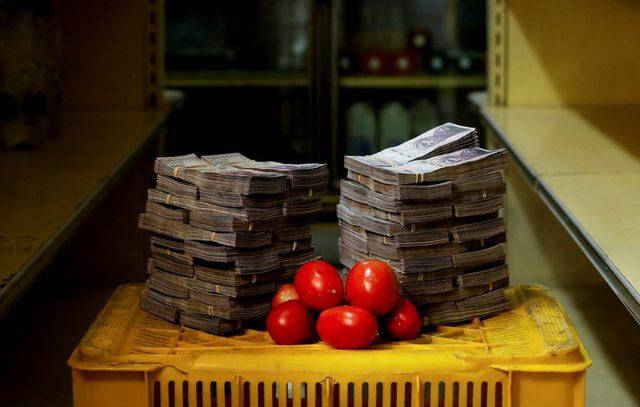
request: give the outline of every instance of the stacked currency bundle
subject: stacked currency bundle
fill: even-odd
[[[301,264],[316,258],[315,251],[311,243],[311,225],[315,215],[322,207],[321,194],[325,192],[328,181],[328,172],[325,164],[287,164],[254,161],[236,153],[198,157],[194,154],[176,157],[159,157],[155,161],[156,189],[149,189],[145,212],[139,216],[139,227],[149,231],[152,257],[148,261],[149,278],[139,306],[155,315],[176,323],[217,334],[225,334],[266,315],[270,309],[270,301],[278,283],[290,281]]]
[[[357,262],[369,258],[378,258],[388,263],[397,273],[403,294],[417,306],[423,316],[425,325],[459,322],[504,311],[510,307],[503,291],[510,281],[505,259],[506,228],[502,216],[505,188],[502,172],[508,160],[506,150],[487,150],[479,148],[475,129],[446,123],[400,145],[369,156],[346,156],[345,162],[349,177],[341,182],[341,196],[337,211],[340,229],[340,262],[349,269]]]

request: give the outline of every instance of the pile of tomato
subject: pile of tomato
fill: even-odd
[[[386,338],[396,340],[410,340],[418,336],[421,326],[421,320],[415,306],[407,299],[400,296],[397,276],[387,263],[373,259],[357,263],[350,271],[344,285],[338,271],[329,263],[319,260],[312,261],[303,265],[295,276],[294,285],[286,284],[280,287],[272,301],[272,309],[267,318],[267,328],[270,335],[277,344],[290,345],[310,342],[318,335],[322,341],[337,349],[356,349],[365,347],[372,343],[379,333]]]

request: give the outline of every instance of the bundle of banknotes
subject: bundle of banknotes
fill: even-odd
[[[311,225],[322,206],[321,195],[327,190],[328,170],[325,164],[285,164],[273,162],[257,162],[237,153],[197,157],[193,154],[175,157],[160,157],[155,160],[156,188],[149,190],[145,212],[139,216],[139,227],[150,232],[151,257],[147,264],[149,277],[139,305],[146,311],[175,323],[217,334],[227,334],[266,315],[270,309],[270,301],[278,284],[290,281],[301,264],[316,258],[315,250],[311,243]]]
[[[347,179],[341,181],[341,197],[337,208],[340,230],[340,262],[348,269],[360,260],[378,258],[388,263],[398,275],[402,293],[416,305],[423,316],[425,325],[459,322],[508,310],[510,304],[503,293],[509,282],[509,274],[505,259],[506,228],[502,215],[505,187],[502,173],[509,159],[505,150],[488,150],[479,148],[475,129],[447,122],[404,143],[369,156],[345,156]]]

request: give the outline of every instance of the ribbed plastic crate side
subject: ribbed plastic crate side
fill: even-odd
[[[343,405],[379,405],[443,406],[578,406],[584,404],[585,372],[591,362],[574,328],[560,305],[546,288],[538,286],[515,287],[509,290],[515,306],[511,312],[460,326],[443,326],[411,343],[383,343],[358,352],[333,350],[323,344],[286,347],[273,345],[263,332],[247,332],[231,338],[222,338],[172,325],[146,314],[134,305],[141,291],[133,285],[117,291],[69,360],[74,380],[74,402],[75,406],[125,405],[198,406],[293,405]]]
[[[401,405],[422,406],[495,406],[532,407],[541,405],[564,407],[584,405],[584,384],[585,373],[516,372],[511,374],[485,370],[463,374],[403,374],[363,376],[281,376],[245,378],[237,376],[221,376],[213,372],[196,372],[186,373],[167,366],[158,373],[150,373],[147,381],[143,372],[74,371],[74,407],[103,405],[124,406],[236,406],[321,405],[326,406],[335,405],[336,400],[341,406],[380,405],[386,406]]]
[[[378,375],[332,375],[302,374],[292,375],[285,372],[279,374],[239,376],[230,374],[222,375],[217,372],[198,371],[184,372],[168,368],[153,378],[153,405],[200,406],[244,406],[275,405],[312,406],[319,405],[332,406],[339,402],[340,406],[382,405],[387,406],[403,405],[420,406],[509,406],[511,402],[509,374],[493,369],[483,369],[476,372],[443,374],[415,373],[398,373]]]

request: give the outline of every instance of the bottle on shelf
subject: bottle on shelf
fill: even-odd
[[[435,104],[426,98],[420,98],[412,103],[410,110],[411,126],[411,135],[417,135],[422,133],[427,129],[435,128],[439,123],[438,114],[438,110]]]
[[[397,51],[389,55],[388,60],[389,61],[387,65],[390,71],[396,74],[402,75],[413,74],[417,70],[418,64],[416,55],[414,51],[407,49]]]
[[[375,138],[377,131],[377,127],[375,111],[370,103],[361,101],[355,103],[348,108],[346,112],[346,153],[349,155],[366,155],[371,153],[377,149],[375,142]]]
[[[485,69],[485,63],[484,54],[480,52],[476,52],[458,51],[452,58],[452,64],[456,71],[461,74],[476,74],[483,73]]]
[[[380,110],[379,124],[380,130],[380,140],[382,149],[398,145],[409,139],[411,135],[411,119],[408,111],[399,101],[386,103]]]
[[[413,50],[416,59],[416,63],[418,67],[424,67],[428,58],[430,52],[432,48],[432,35],[430,31],[426,29],[414,29],[409,32],[408,39],[408,45],[409,49]]]
[[[422,53],[426,53],[431,47],[432,38],[429,30],[423,29],[412,29],[409,33],[408,43],[409,47],[418,52]]]
[[[350,75],[356,73],[358,69],[358,61],[355,52],[346,49],[339,52],[338,57],[337,66],[338,64],[338,70],[341,75]]]
[[[436,75],[444,74],[449,68],[449,59],[445,51],[436,51],[430,52],[426,61],[425,68],[429,73]]]
[[[360,59],[360,68],[363,73],[371,75],[380,75],[384,73],[388,70],[387,63],[387,59],[386,55],[382,50],[376,49],[370,49],[361,54]]]

